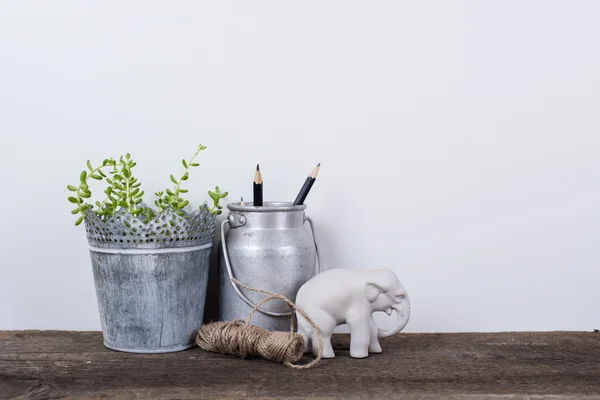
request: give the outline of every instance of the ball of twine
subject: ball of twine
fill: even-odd
[[[254,306],[246,321],[240,319],[226,322],[215,322],[203,325],[197,334],[196,341],[197,345],[204,350],[223,354],[236,355],[243,358],[252,357],[260,357],[298,369],[311,368],[322,358],[323,342],[318,326],[300,309],[292,302],[283,295],[249,287],[234,279],[235,283],[250,290],[271,295]],[[251,324],[250,322],[256,310],[263,304],[274,299],[284,301],[291,309],[289,332],[272,332]],[[294,332],[294,310],[298,311],[311,325],[317,334],[319,341],[319,347],[317,357],[307,364],[301,365],[293,364],[303,358],[304,340],[302,336]]]

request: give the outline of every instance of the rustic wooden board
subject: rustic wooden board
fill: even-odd
[[[600,333],[586,332],[506,333],[404,334],[382,340],[383,353],[359,360],[349,358],[349,338],[345,335],[337,335],[334,340],[337,358],[325,360],[310,370],[294,370],[265,360],[247,360],[205,352],[197,348],[178,353],[143,355],[116,352],[103,348],[101,332],[28,331],[0,331],[0,397],[5,398],[193,398],[238,397],[261,398],[380,398],[433,399],[484,398],[488,399],[539,398],[600,398]]]

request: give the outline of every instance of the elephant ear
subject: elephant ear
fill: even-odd
[[[383,291],[384,293],[384,289],[374,283],[367,283],[365,287],[365,295],[369,302],[374,302]]]

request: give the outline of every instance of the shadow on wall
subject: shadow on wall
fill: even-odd
[[[215,233],[211,255],[210,264],[208,283],[204,314],[203,323],[208,323],[220,320],[219,319],[219,296],[220,292],[219,287],[219,267],[218,262],[221,231],[221,223],[227,216],[222,215],[217,218]]]

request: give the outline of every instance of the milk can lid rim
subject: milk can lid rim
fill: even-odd
[[[240,202],[236,202],[227,204],[227,208],[232,211],[255,212],[290,212],[301,211],[305,210],[307,206],[305,204],[299,205],[294,205],[290,202],[264,202],[262,206],[254,206],[252,202],[246,202],[242,206]]]

